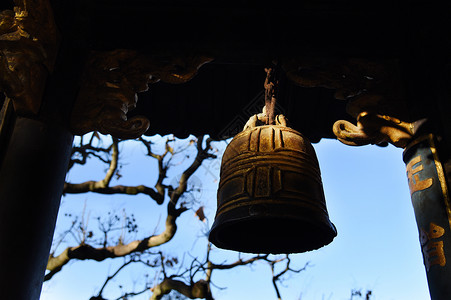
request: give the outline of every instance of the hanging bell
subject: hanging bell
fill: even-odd
[[[258,126],[258,115],[254,115],[249,121],[243,131],[234,137],[226,149],[222,159],[218,197],[218,205],[215,220],[208,239],[219,248],[251,253],[298,253],[317,249],[330,243],[337,234],[335,226],[330,222],[326,206],[319,166],[313,146],[302,134],[286,126],[285,118],[281,115],[276,116],[276,125],[268,125]]]

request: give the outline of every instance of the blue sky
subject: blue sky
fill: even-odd
[[[330,245],[316,251],[293,255],[295,265],[301,267],[307,262],[311,262],[306,271],[292,276],[283,282],[281,290],[282,298],[286,300],[344,300],[349,299],[351,289],[373,290],[373,300],[415,300],[429,299],[427,284],[418,238],[418,234],[408,189],[401,149],[392,146],[381,148],[376,146],[350,147],[333,140],[325,139],[314,145],[321,167],[322,177],[330,218],[337,228],[339,234]],[[104,196],[90,193],[63,197],[61,212],[81,213],[85,202],[90,216],[104,215],[107,210],[120,211],[125,208],[128,213],[134,213],[140,227],[138,238],[162,229],[165,216],[164,210],[145,196]],[[98,291],[105,277],[113,271],[116,263],[110,260],[101,263],[85,261],[72,262],[43,287],[42,300],[66,299],[88,299]],[[276,299],[269,267],[262,263],[249,267],[243,267],[229,271],[216,271],[213,276],[213,282],[218,286],[228,288],[223,290],[214,289],[214,295],[216,300],[264,299]],[[200,257],[205,254],[205,238],[200,232],[206,232],[208,226],[195,218],[192,210],[182,215],[178,222],[179,231],[173,241],[161,248],[169,255],[179,255],[182,249]],[[153,186],[155,178],[153,160],[143,159],[144,149],[136,143],[122,148],[121,157],[127,163],[121,172],[123,176],[118,183],[123,184],[145,184]],[[220,162],[209,162],[195,173],[194,181],[200,182],[202,189],[197,195],[199,202],[195,205],[204,205],[210,226],[213,221],[216,204],[216,188]],[[91,179],[100,179],[103,175],[104,166],[93,163],[87,167],[74,169],[68,176],[73,183]],[[133,267],[122,275],[128,286],[141,284],[144,276],[144,270]],[[236,259],[236,253],[215,248],[212,255],[219,262],[227,258],[231,260]],[[63,230],[70,220],[60,214],[57,230]],[[168,177],[169,184],[188,160],[180,161],[180,169],[174,168]],[[148,294],[134,299],[148,299]],[[112,286],[118,284],[123,279],[118,279]],[[224,141],[217,146],[223,148]]]

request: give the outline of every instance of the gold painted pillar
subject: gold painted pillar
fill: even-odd
[[[404,161],[407,167],[407,174],[412,203],[419,232],[419,236],[423,258],[427,276],[431,299],[434,300],[451,298],[451,286],[450,282],[451,274],[451,208],[447,183],[443,167],[437,152],[437,142],[433,135],[429,134],[415,139],[406,147],[403,156]]]

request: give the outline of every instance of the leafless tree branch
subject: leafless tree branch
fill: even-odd
[[[277,283],[282,279],[280,278],[288,272],[300,273],[299,272],[306,270],[309,264],[309,262],[306,263],[303,268],[298,269],[294,269],[290,268],[291,260],[288,254],[283,258],[271,260],[266,259],[268,262],[271,268],[272,274],[272,281],[277,297],[278,300],[281,300],[281,294],[277,284]],[[276,275],[275,269],[275,265],[281,262],[286,262],[286,264],[285,268],[278,273]]]
[[[165,193],[165,189],[161,187],[161,182],[157,182],[156,189],[151,188],[144,185],[134,186],[130,186],[118,185],[110,187],[110,183],[114,175],[117,170],[119,157],[118,139],[113,138],[113,144],[107,149],[111,149],[111,158],[109,161],[109,168],[102,180],[96,181],[88,181],[76,184],[65,182],[63,193],[69,193],[74,194],[92,192],[103,194],[121,194],[134,195],[142,193],[149,196],[159,204],[163,204]],[[160,177],[164,178],[166,174],[166,170],[160,170]],[[85,156],[82,157],[86,160]]]
[[[199,167],[205,159],[212,158],[216,156],[209,153],[211,140],[207,139],[205,148],[202,147],[203,137],[198,137],[197,156],[192,163],[183,173],[179,181],[179,186],[169,192],[170,200],[167,205],[167,214],[164,231],[157,235],[153,235],[140,240],[136,240],[126,244],[119,243],[112,246],[94,247],[86,243],[82,243],[74,247],[67,247],[63,252],[56,256],[51,254],[48,261],[47,268],[49,272],[44,279],[45,281],[50,279],[57,273],[71,260],[91,260],[102,261],[108,258],[122,257],[133,253],[142,252],[150,248],[158,246],[168,242],[173,238],[177,229],[176,221],[179,216],[188,209],[182,204],[177,208],[177,204],[180,198],[186,191],[188,179]],[[113,142],[113,151],[112,162],[104,180],[97,182],[99,186],[104,188],[109,182],[113,173],[117,166],[117,159],[119,152],[117,145],[117,140]],[[170,151],[167,145],[165,154]]]
[[[202,279],[192,284],[187,284],[182,281],[169,278],[165,278],[162,282],[151,289],[153,293],[150,299],[153,300],[157,300],[161,299],[164,295],[168,294],[173,290],[178,292],[191,299],[201,298],[202,299],[213,300],[209,286],[208,282]]]

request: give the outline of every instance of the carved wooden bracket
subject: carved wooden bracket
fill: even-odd
[[[335,95],[335,99],[345,100],[359,95],[369,90],[375,91],[384,87],[388,75],[386,65],[379,62],[373,62],[366,59],[341,59],[315,58],[307,57],[305,58],[298,58],[287,61],[283,63],[283,68],[286,72],[289,79],[301,86],[306,87],[322,87],[336,90]]]
[[[45,83],[48,73],[52,71],[59,44],[59,34],[56,28],[51,7],[48,0],[15,0],[14,11],[8,10],[0,11],[0,92],[4,92],[12,101],[16,112],[21,115],[36,115],[41,105]]]
[[[347,111],[351,116],[356,117],[363,111],[370,111],[385,115],[396,116],[402,119],[407,119],[405,103],[403,91],[400,81],[398,62],[395,60],[374,60],[355,58],[337,59],[304,57],[306,58],[297,58],[284,62],[282,66],[290,80],[302,87],[321,87],[335,90],[335,98],[339,100],[348,100]]]
[[[383,142],[388,142],[399,148],[405,148],[419,128],[426,120],[422,120],[411,123],[405,122],[393,117],[366,112],[361,112],[357,118],[357,126],[345,120],[336,121],[333,127],[334,134],[337,136],[338,140],[347,145],[355,146],[359,146],[371,144],[379,144]]]
[[[344,120],[337,121],[333,127],[333,131],[339,140],[345,144],[355,146],[388,142],[398,147],[405,147],[407,143],[412,137],[421,122],[411,123],[400,121],[408,119],[406,104],[400,79],[397,61],[393,60],[385,60],[373,61],[366,59],[332,59],[310,58],[297,58],[282,64],[288,78],[299,85],[305,87],[322,87],[335,90],[335,98],[341,100],[347,100],[347,112],[358,120],[356,125]]]
[[[213,59],[203,56],[167,57],[168,58],[146,56],[132,50],[121,49],[108,52],[93,52],[87,62],[80,91],[72,112],[71,121],[71,128],[74,134],[82,135],[91,131],[98,131],[104,134],[110,134],[115,137],[123,139],[137,138],[149,129],[150,121],[140,115],[127,120],[127,112],[136,107],[137,97],[136,93],[146,91],[149,84],[160,80],[174,84],[183,83],[194,77],[201,66]]]

